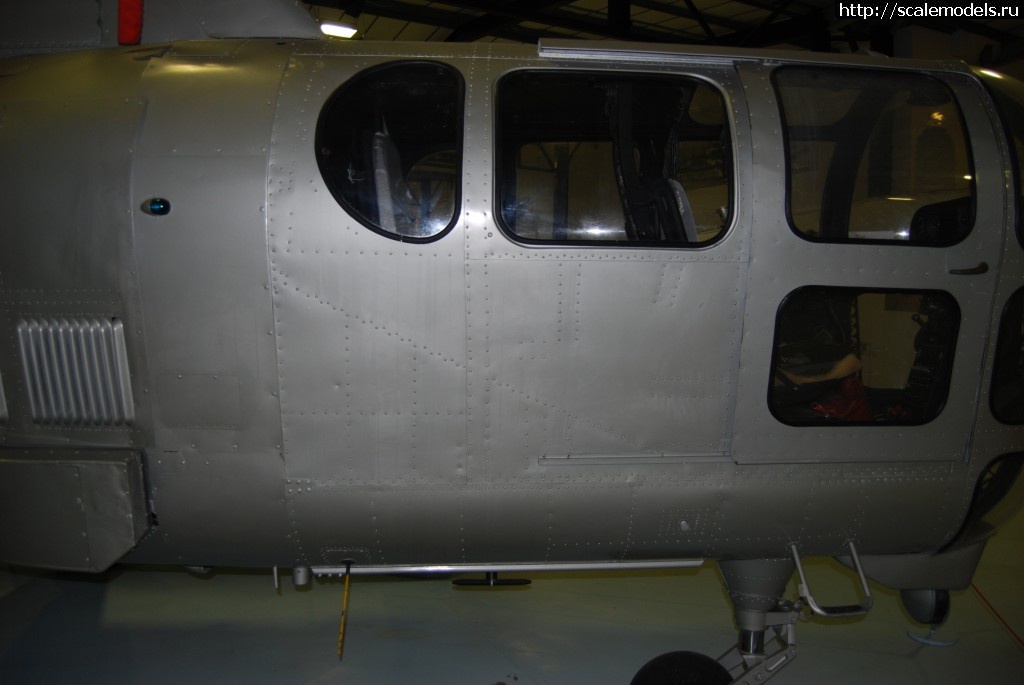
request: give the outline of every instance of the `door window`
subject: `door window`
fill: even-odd
[[[939,415],[946,401],[960,316],[954,297],[942,291],[883,290],[837,287],[804,287],[790,294],[782,304],[777,319],[769,405],[776,418],[789,425],[910,424],[925,424]]]
[[[582,72],[523,72],[504,77],[498,88],[498,126],[500,222],[508,233],[523,241],[700,245],[711,243],[723,234],[731,218],[733,197],[732,145],[723,96],[703,80],[688,77]]]
[[[461,137],[462,77],[448,65],[429,62],[400,62],[365,71],[341,86],[329,99],[320,116],[316,136],[316,155],[323,178],[337,201],[362,224],[389,237],[405,241],[422,242],[441,236],[454,222],[460,174],[459,150]]]
[[[784,122],[787,162],[788,215],[792,228],[803,238],[832,242],[880,241],[928,245],[950,245],[963,239],[973,226],[975,198],[971,154],[960,113],[949,89],[938,80],[922,74],[868,70],[809,67],[790,67],[777,70],[774,78]]]

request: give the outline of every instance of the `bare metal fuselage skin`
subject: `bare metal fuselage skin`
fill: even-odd
[[[0,447],[20,492],[4,491],[3,511],[16,513],[22,534],[7,533],[5,561],[96,571],[116,561],[197,565],[339,567],[365,571],[436,567],[468,568],[684,565],[707,558],[756,559],[788,557],[793,543],[806,555],[843,555],[850,540],[865,557],[937,553],[962,533],[979,479],[992,460],[1024,450],[1020,429],[993,419],[988,398],[1000,311],[1024,277],[1014,218],[1010,151],[991,100],[975,77],[957,67],[848,59],[842,64],[928,72],[953,91],[970,137],[976,187],[975,229],[956,245],[935,247],[816,243],[797,236],[787,221],[783,126],[771,77],[783,57],[615,53],[540,55],[534,47],[452,45],[422,53],[398,46],[307,42],[211,41],[5,61],[0,71],[0,208],[3,234],[0,255]],[[688,74],[722,93],[733,138],[733,209],[722,239],[702,247],[540,245],[515,240],[496,221],[494,92],[502,76],[525,68]],[[787,426],[768,411],[773,338],[780,302],[804,285],[946,291],[961,313],[946,405],[923,425]],[[323,104],[340,85],[374,65],[417,58],[451,66],[464,79],[459,206],[452,229],[428,243],[394,241],[357,222],[331,195],[318,168],[314,139]],[[25,351],[64,325],[75,340],[96,338],[111,346],[117,396],[95,421],[83,409],[42,408],[46,394]],[[105,560],[69,538],[85,537],[97,548],[104,515],[129,523]],[[83,462],[116,470],[93,502],[76,482],[100,473]],[[64,542],[43,513],[51,508],[60,522],[76,521]],[[145,205],[152,197],[169,201],[169,213]],[[985,262],[985,273],[949,274]]]

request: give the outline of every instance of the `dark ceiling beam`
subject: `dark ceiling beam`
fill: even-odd
[[[632,5],[632,0],[608,0],[607,11],[607,23],[609,35],[624,38],[630,35],[632,27],[632,19],[631,15]]]
[[[704,32],[707,39],[710,43],[717,43],[717,38],[707,21],[692,0],[685,0],[685,3]]]
[[[753,36],[764,30],[773,23],[776,19],[792,2],[792,0],[784,0],[784,2],[778,4],[762,22],[759,26],[750,30],[749,35]]]
[[[577,39],[577,36],[573,34],[563,33],[556,30],[527,28],[516,24],[511,24],[493,33],[494,37],[512,41],[530,44],[534,44],[543,39]]]
[[[486,9],[487,14],[466,21],[455,29],[445,40],[449,42],[471,42],[487,36],[493,35],[500,30],[518,23],[520,11],[541,12],[557,6],[566,4],[566,0],[527,0],[523,2],[507,1],[499,3],[493,3]],[[453,2],[452,5],[463,6],[463,3]],[[479,7],[471,7],[471,9],[484,11]]]
[[[633,4],[639,7],[675,16],[700,22],[700,16],[711,25],[718,26],[734,31],[739,31],[748,26],[744,23],[725,17],[719,17],[702,13],[675,5],[665,4],[664,0],[634,0]]]
[[[805,0],[789,0],[780,4],[769,0],[731,0],[736,3],[768,12],[768,20],[752,31],[751,22],[717,16],[710,10],[700,11],[692,0],[684,0],[684,4],[668,4],[663,0],[610,0],[608,14],[574,11],[569,0],[445,0],[444,5],[429,7],[404,0],[317,0],[314,4],[338,9],[357,17],[362,13],[439,27],[453,32],[449,40],[467,41],[490,36],[524,42],[534,42],[540,38],[557,37],[564,38],[579,34],[652,42],[716,44],[726,46],[764,47],[786,43],[814,50],[829,50],[828,25],[821,12]],[[897,23],[857,21],[843,23],[847,38],[870,39],[874,50],[891,53],[892,32],[899,27],[915,26],[943,32],[964,31],[980,36],[999,45],[986,52],[986,57],[1000,64],[1019,58],[1023,50],[1019,36],[980,23],[964,20],[929,18],[914,18]],[[623,21],[622,7],[641,8],[694,21],[701,31],[670,31]],[[550,28],[524,27],[521,22],[540,24]],[[443,7],[456,7],[464,11],[452,11]]]
[[[353,16],[358,16],[363,10],[366,3],[364,0],[315,0],[306,4],[313,6],[325,7],[342,10]]]
[[[457,31],[469,22],[487,17],[461,12],[455,12],[394,0],[318,0],[317,5],[339,9],[357,17],[362,10],[369,15],[434,26]],[[507,8],[499,7],[490,2],[467,2],[453,0],[444,4],[481,12],[499,10],[498,14],[505,20],[493,23],[492,28],[486,35],[518,42],[534,43],[543,38],[565,39],[573,37],[573,33],[564,33],[557,30],[529,29],[520,26],[514,22],[522,20]],[[564,4],[572,0],[560,0],[556,2],[545,0],[546,4]],[[603,28],[596,35],[604,35]]]
[[[778,2],[773,2],[766,0],[732,0],[739,4],[775,13],[780,10]],[[791,18],[803,16],[811,12],[821,10],[817,7],[807,6],[801,10],[789,10],[784,8],[792,3],[790,2],[785,2],[781,11]]]
[[[550,7],[567,4],[573,0],[508,0],[500,5],[488,0],[449,0],[444,4],[476,13],[456,12],[395,0],[317,0],[317,4],[342,10],[357,17],[360,10],[370,15],[436,26],[451,30],[456,37],[445,40],[471,41],[481,37],[490,36],[525,42],[535,42],[540,38],[567,38],[580,31],[599,36],[607,35],[606,23],[592,20],[588,23],[567,20],[547,14],[536,7]],[[527,20],[549,25],[568,32],[528,29],[518,26],[518,22]]]
[[[538,0],[513,2],[496,6],[491,0],[446,0],[446,4],[507,18],[511,23],[530,22],[548,25],[572,33],[576,32],[599,36],[627,39],[643,42],[680,42],[684,40],[693,40],[693,36],[682,36],[678,32],[660,31],[655,29],[638,27],[633,24],[628,33],[612,35],[609,31],[607,18],[595,18],[593,15],[550,7],[546,9],[538,9],[542,5],[551,5],[551,3]],[[560,6],[570,4],[572,0],[564,0],[556,4]],[[368,6],[367,11],[372,11],[372,7]]]
[[[316,5],[342,10],[356,18],[363,12],[371,15],[436,26],[451,30],[453,35],[445,39],[451,41],[470,41],[489,36],[529,42],[546,37],[570,37],[576,33],[648,42],[681,43],[711,43],[706,29],[702,26],[704,33],[694,32],[667,31],[631,25],[628,32],[610,30],[607,19],[559,8],[571,4],[572,0],[515,0],[497,3],[492,0],[446,0],[445,5],[469,11],[458,12],[415,4],[401,0],[316,0]],[[634,6],[700,22],[697,14],[680,6],[665,4],[663,0],[631,0]],[[748,27],[746,23],[710,15],[703,18],[710,25],[724,28],[738,34]],[[552,26],[553,30],[527,28],[518,24],[525,21]]]
[[[816,51],[829,51],[831,39],[828,23],[820,12],[776,22],[752,31],[748,30],[719,37],[718,44],[723,46],[759,48],[786,44],[793,45]]]

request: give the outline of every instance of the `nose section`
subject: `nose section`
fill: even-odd
[[[1000,457],[991,463],[978,479],[974,492],[972,503],[963,527],[954,544],[986,538],[1020,511],[1024,505],[1024,480],[1021,476],[1024,471],[1024,453],[1015,453]]]

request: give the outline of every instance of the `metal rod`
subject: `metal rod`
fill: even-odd
[[[658,560],[613,562],[543,563],[476,564],[372,566],[362,565],[350,570],[355,575],[405,574],[412,573],[435,574],[499,572],[503,573],[522,573],[545,572],[629,570],[675,569],[698,568],[704,563],[704,559],[680,559],[678,560]],[[348,572],[351,562],[346,566],[316,566],[311,568],[311,573],[317,577],[328,576],[340,576]]]
[[[343,657],[345,630],[346,627],[349,601],[350,591],[351,562],[346,562],[346,569],[344,577],[344,587],[338,637],[337,653],[340,661]]]

